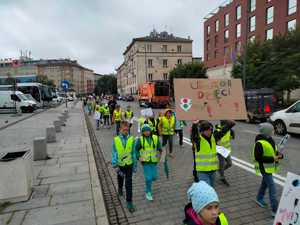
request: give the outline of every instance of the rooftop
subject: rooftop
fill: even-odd
[[[218,11],[225,7],[226,7],[234,1],[232,0],[225,0],[225,1],[221,3],[218,7],[213,10],[202,19],[207,20],[212,17],[216,14],[218,13]]]
[[[191,37],[185,38],[183,38],[175,36],[171,33],[170,34],[166,31],[160,32],[158,32],[154,29],[152,30],[148,36],[133,38],[133,39],[129,46],[128,45],[123,55],[125,55],[135,42],[139,41],[144,42],[181,42],[190,43],[194,41],[189,38]]]

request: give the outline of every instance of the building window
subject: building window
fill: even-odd
[[[219,20],[216,20],[215,23],[215,32],[218,32],[219,30]]]
[[[256,8],[256,0],[249,0],[250,4],[249,3],[250,8],[250,12],[253,12]]]
[[[168,60],[167,59],[163,59],[163,68],[167,68],[168,66]]]
[[[151,81],[152,81],[153,77],[153,75],[154,74],[150,73],[148,75],[148,80]]]
[[[215,42],[214,43],[216,48],[218,45],[218,35],[216,35],[215,38]]]
[[[168,73],[164,73],[163,75],[163,79],[166,80],[168,80]]]
[[[241,24],[237,24],[236,27],[236,36],[238,39],[241,35]]]
[[[177,45],[177,52],[181,52],[182,50],[182,46],[181,45]]]
[[[229,50],[229,48],[228,47],[224,47],[224,56],[228,56]]]
[[[151,68],[153,67],[153,60],[152,59],[148,59],[148,67]]]
[[[210,33],[210,26],[208,24],[207,29],[207,35],[211,34]]]
[[[218,58],[218,50],[215,50],[214,53],[214,57],[215,59]]]
[[[228,13],[224,15],[224,24],[226,28],[229,24],[229,13]]]
[[[251,32],[255,31],[256,27],[256,17],[254,16],[253,15],[250,19],[250,24],[249,28],[250,32]]]
[[[273,28],[269,29],[266,31],[266,40],[270,40],[273,39]]]
[[[210,48],[210,39],[208,39],[207,42],[207,50],[211,49]]]
[[[167,52],[167,45],[162,45],[162,50],[163,52]]]
[[[177,62],[177,64],[182,64],[182,59],[178,59]]]
[[[147,44],[147,52],[152,52],[152,45],[151,44]]]
[[[274,11],[274,7],[273,6],[268,8],[267,9],[267,19],[266,17],[267,24],[269,24],[273,23]]]
[[[228,42],[229,38],[229,30],[225,30],[224,33],[224,41],[225,43]]]
[[[239,54],[240,54],[241,50],[241,41],[237,41],[239,42],[236,42],[235,47],[236,53]]]
[[[288,15],[290,15],[296,12],[297,10],[297,0],[288,0]]]
[[[287,24],[288,31],[296,29],[296,19],[289,21]]]
[[[236,8],[236,20],[239,20],[241,17],[241,7],[239,4]]]

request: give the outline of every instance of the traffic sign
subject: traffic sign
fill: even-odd
[[[61,87],[66,91],[67,91],[70,85],[69,81],[67,80],[62,80],[61,83]]]

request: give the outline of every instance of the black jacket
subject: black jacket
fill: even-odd
[[[256,136],[255,141],[254,152],[254,156],[255,160],[259,163],[259,168],[262,174],[266,174],[265,169],[263,165],[263,163],[272,163],[274,162],[274,158],[272,157],[264,156],[263,153],[263,147],[261,143],[260,143],[256,141],[263,140],[264,140],[270,143],[275,150],[275,146],[276,148],[275,142],[272,137],[268,137],[261,134],[260,134]]]

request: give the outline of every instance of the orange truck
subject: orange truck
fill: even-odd
[[[160,81],[152,81],[144,83],[139,86],[138,94],[138,98],[139,104],[140,106],[157,107],[166,107],[170,102],[170,86],[169,81],[164,81],[158,80]]]

